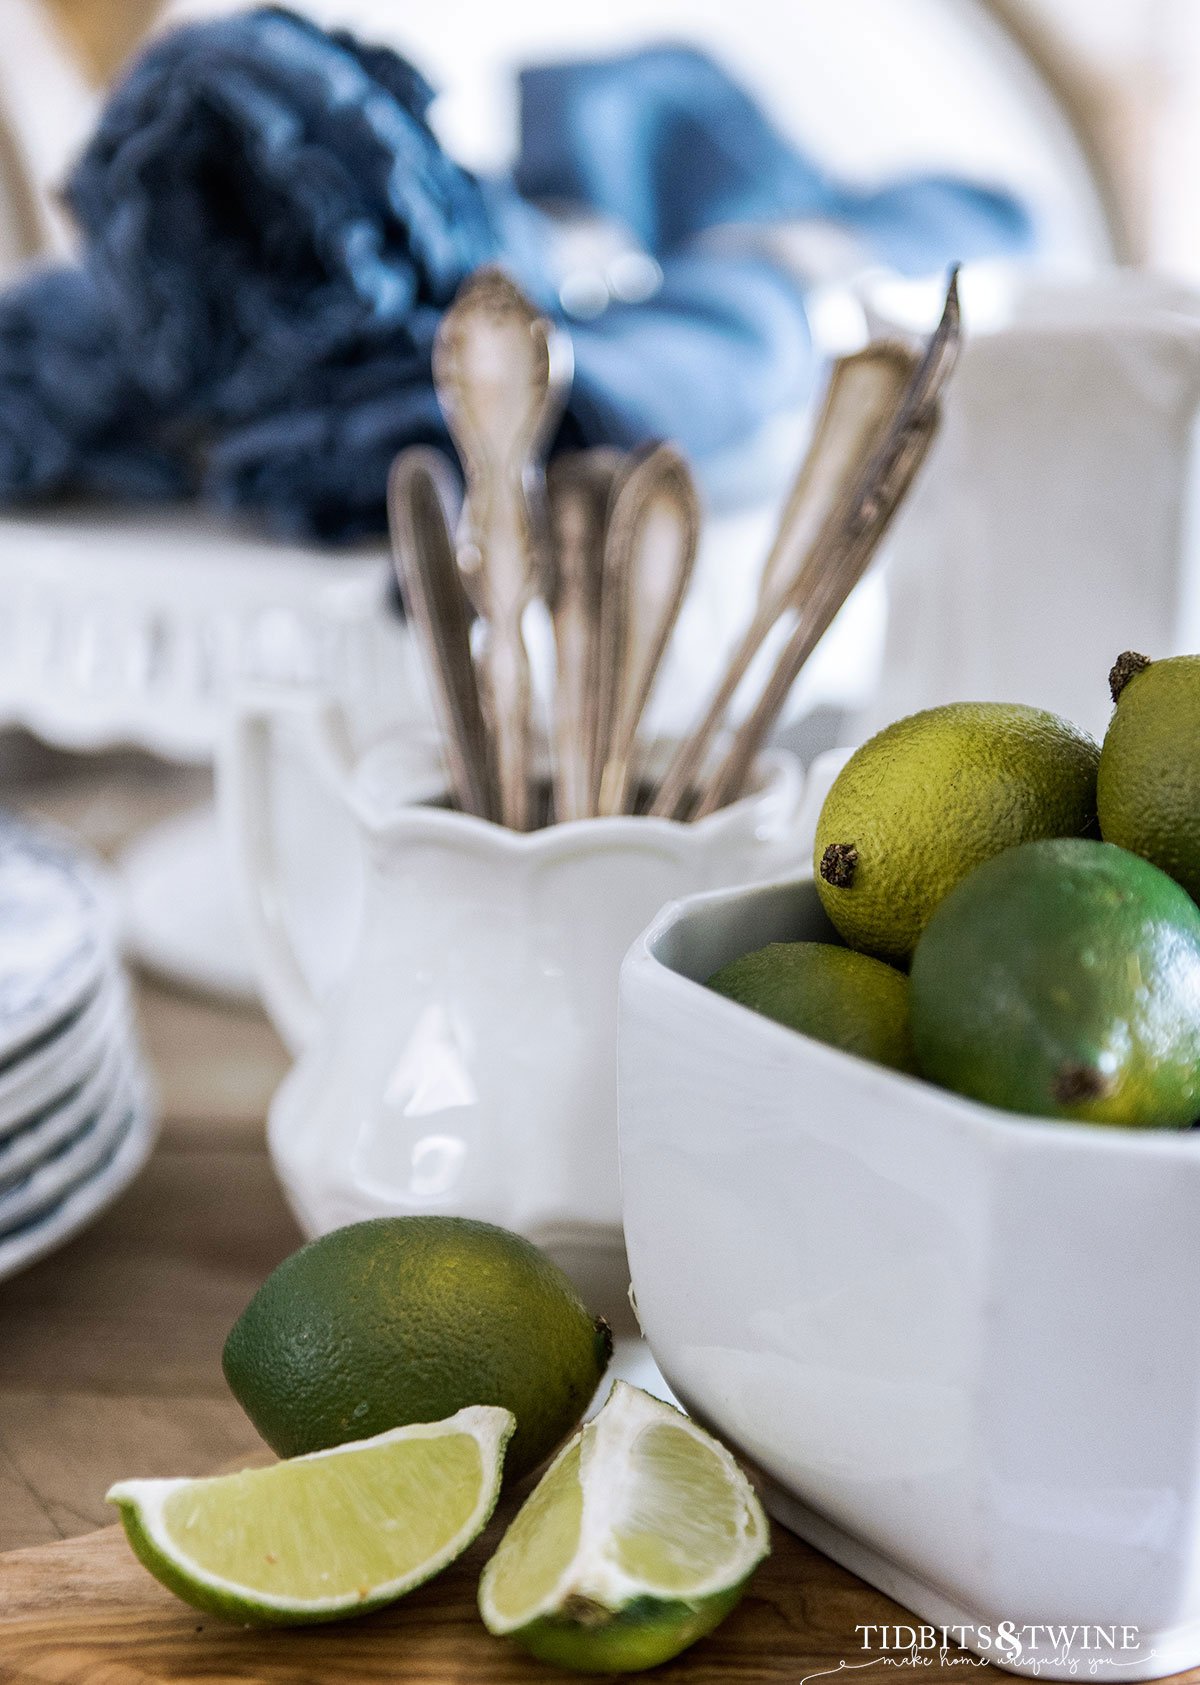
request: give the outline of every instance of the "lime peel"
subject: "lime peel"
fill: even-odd
[[[619,1380],[602,1411],[565,1446],[509,1529],[480,1579],[479,1604],[484,1623],[493,1634],[512,1636],[540,1658],[586,1671],[635,1670],[659,1664],[711,1630],[733,1608],[754,1568],[769,1552],[769,1525],[752,1488],[730,1453],[678,1410]],[[557,1549],[567,1557],[547,1585],[545,1558]],[[536,1582],[533,1596],[521,1599],[521,1587]]]
[[[135,1479],[117,1482],[105,1497],[119,1508],[130,1545],[144,1566],[167,1587],[195,1607],[236,1621],[280,1625],[325,1622],[378,1609],[431,1578],[457,1558],[487,1525],[499,1496],[505,1449],[516,1425],[512,1413],[498,1406],[470,1406],[441,1422],[401,1426],[375,1436],[242,1473],[206,1479]],[[364,1584],[361,1572],[331,1594],[273,1591],[220,1571],[197,1556],[245,1555],[249,1531],[258,1526],[253,1551],[255,1563],[282,1564],[299,1555],[310,1580],[314,1563],[330,1564],[322,1580],[337,1572],[339,1542],[361,1559],[377,1547],[382,1560],[404,1550],[406,1515],[382,1512],[388,1474],[406,1475],[420,1501],[419,1525],[427,1532],[435,1525],[438,1494],[446,1492],[447,1468],[439,1468],[439,1441],[458,1441],[444,1448],[444,1462],[462,1464],[463,1441],[475,1447],[477,1488],[437,1546],[392,1578]],[[324,1536],[306,1467],[322,1464],[318,1496],[334,1500],[324,1512],[330,1526]],[[204,1528],[189,1552],[178,1535],[192,1524]],[[358,1506],[364,1495],[375,1514],[366,1517]],[[278,1550],[263,1551],[264,1539],[278,1539]],[[196,1500],[192,1516],[184,1515],[186,1496]]]

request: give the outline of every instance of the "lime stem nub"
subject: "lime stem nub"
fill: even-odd
[[[833,887],[849,888],[852,884],[859,857],[855,845],[835,843],[828,846],[822,856],[819,869],[821,878]]]
[[[1126,685],[1134,675],[1146,669],[1151,663],[1149,658],[1132,650],[1121,653],[1109,672],[1108,680],[1113,703],[1117,703]]]
[[[1060,1104],[1069,1105],[1102,1098],[1112,1090],[1112,1078],[1092,1066],[1073,1063],[1067,1063],[1061,1066],[1054,1079],[1052,1089],[1054,1097]]]

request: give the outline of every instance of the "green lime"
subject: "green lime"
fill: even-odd
[[[931,918],[914,955],[909,986],[913,1033],[919,1064],[926,1077],[970,1097],[1017,1112],[1096,1123],[1140,1127],[1186,1127],[1200,1116],[1200,909],[1166,873],[1110,843],[1071,839],[1023,844],[983,864],[951,892]]]
[[[1150,661],[1129,651],[1120,657],[1109,676],[1116,705],[1101,752],[1098,781],[1098,805],[1102,836],[1158,865],[1200,902],[1200,654]]]
[[[814,861],[820,898],[837,931],[852,947],[904,964],[927,921],[940,900],[975,866],[1012,845],[1039,838],[1082,834],[1094,823],[1097,746],[1085,733],[1051,713],[1017,704],[961,703],[932,709],[900,720],[873,737],[853,755],[832,786],[819,816]]]
[[[380,1218],[333,1231],[287,1258],[264,1283],[234,1326],[224,1349],[224,1369],[230,1387],[268,1444],[285,1458],[377,1434],[398,1425],[442,1419],[469,1404],[490,1404],[511,1410],[518,1423],[506,1460],[506,1476],[517,1477],[542,1462],[581,1418],[606,1368],[612,1347],[608,1324],[590,1315],[567,1277],[530,1242],[493,1225],[450,1216]]]
[[[479,1535],[495,1507],[513,1416],[494,1407],[472,1407],[442,1422],[394,1429],[377,1437],[257,1470],[219,1478],[131,1480],[113,1485],[106,1498],[118,1506],[133,1552],[158,1580],[193,1606],[238,1622],[286,1625],[328,1621],[364,1613],[396,1599],[446,1567]]]
[[[853,950],[816,942],[773,943],[730,962],[708,980],[709,988],[792,1029],[879,1064],[906,1071],[915,1071],[908,1017],[908,978],[883,962]]]
[[[569,1442],[518,1513],[481,1576],[478,1604],[489,1632],[513,1637],[537,1658],[584,1672],[635,1672],[667,1661],[714,1628],[737,1603],[754,1568],[769,1552],[769,1526],[751,1486],[728,1452],[678,1411],[624,1382],[617,1382],[603,1410]]]

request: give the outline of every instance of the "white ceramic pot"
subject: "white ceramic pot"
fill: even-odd
[[[1200,293],[1144,271],[1104,271],[1073,279],[1014,268],[980,266],[963,279],[964,341],[937,442],[890,536],[886,577],[888,616],[880,686],[852,729],[858,738],[916,710],[962,699],[1037,702],[1102,737],[1112,709],[1105,675],[1119,651],[1131,648],[1162,656],[1200,648]],[[884,282],[870,291],[882,331],[902,331],[931,318],[939,283]]]
[[[313,889],[314,912],[328,910],[339,881],[358,871],[363,886],[348,966],[323,1004],[311,995],[281,903],[282,856],[298,841],[274,836],[267,799],[278,714],[273,705],[246,710],[222,775],[226,814],[250,892],[248,909],[264,999],[300,1058],[271,1107],[269,1134],[275,1165],[299,1219],[309,1235],[378,1214],[435,1211],[488,1219],[523,1233],[555,1254],[602,1303],[623,1297],[627,1281],[621,1236],[616,1141],[616,993],[620,959],[636,931],[669,899],[697,889],[769,876],[799,858],[793,835],[803,779],[791,756],[764,756],[752,794],[693,826],[637,817],[561,824],[526,836],[416,799],[411,744],[384,743],[359,758],[347,755],[337,710],[314,700],[306,705],[310,742],[357,841],[324,863],[330,890]],[[294,726],[298,704],[284,704]]]
[[[1016,1118],[828,1048],[696,986],[731,958],[771,941],[829,936],[811,880],[699,897],[666,910],[626,958],[621,984],[620,1143],[626,1237],[640,1319],[669,1387],[766,1474],[771,1511],[795,1532],[932,1623],[965,1627],[967,1642],[1002,1665],[1048,1676],[1160,1677],[1200,1663],[1200,1336],[1194,1294],[1200,1230],[1200,1135],[1112,1130]],[[1116,1625],[1118,1639],[1065,1647],[1036,1623]],[[1008,1621],[1022,1651],[984,1641]]]

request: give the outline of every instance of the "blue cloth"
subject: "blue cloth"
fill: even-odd
[[[483,261],[503,261],[547,308],[558,308],[553,233],[536,204],[553,199],[620,220],[662,266],[662,287],[644,304],[612,304],[597,320],[571,324],[577,373],[560,444],[635,444],[659,435],[675,437],[701,466],[804,397],[815,374],[800,284],[763,256],[702,241],[717,225],[819,216],[843,223],[872,258],[912,272],[1029,244],[1029,220],[1007,195],[934,177],[863,192],[835,182],[773,129],[751,99],[702,53],[670,47],[521,74],[521,150],[512,181],[480,183],[445,154],[426,121],[432,90],[405,60],[270,6],[182,29],[152,44],[113,93],[66,192],[83,237],[80,265],[41,272],[0,298],[0,502],[93,492],[120,498],[199,496],[224,509],[254,513],[280,533],[340,543],[384,530],[386,466],[407,443],[446,441],[430,380],[430,352],[438,320],[462,279]]]
[[[674,253],[717,225],[817,218],[837,222],[859,237],[876,258],[910,274],[1029,245],[1033,233],[1026,212],[1010,195],[945,177],[918,177],[866,191],[838,182],[778,132],[757,104],[704,53],[681,47],[659,47],[606,59],[525,69],[520,76],[522,149],[515,170],[516,187],[528,198],[587,205],[623,221],[651,254]]]
[[[448,303],[465,274],[497,251],[480,186],[443,153],[424,119],[433,90],[394,53],[367,50],[345,35],[330,36],[287,12],[267,10],[180,29],[152,46],[109,100],[96,134],[70,179],[67,198],[84,237],[99,297],[148,397],[176,411],[220,417],[256,416],[289,396],[298,375],[334,359],[407,338],[414,310]]]
[[[64,489],[116,498],[186,496],[190,478],[169,437],[169,427],[148,423],[146,406],[121,361],[111,325],[86,270],[57,268],[40,273],[11,290],[0,304],[0,496],[10,503]]]

